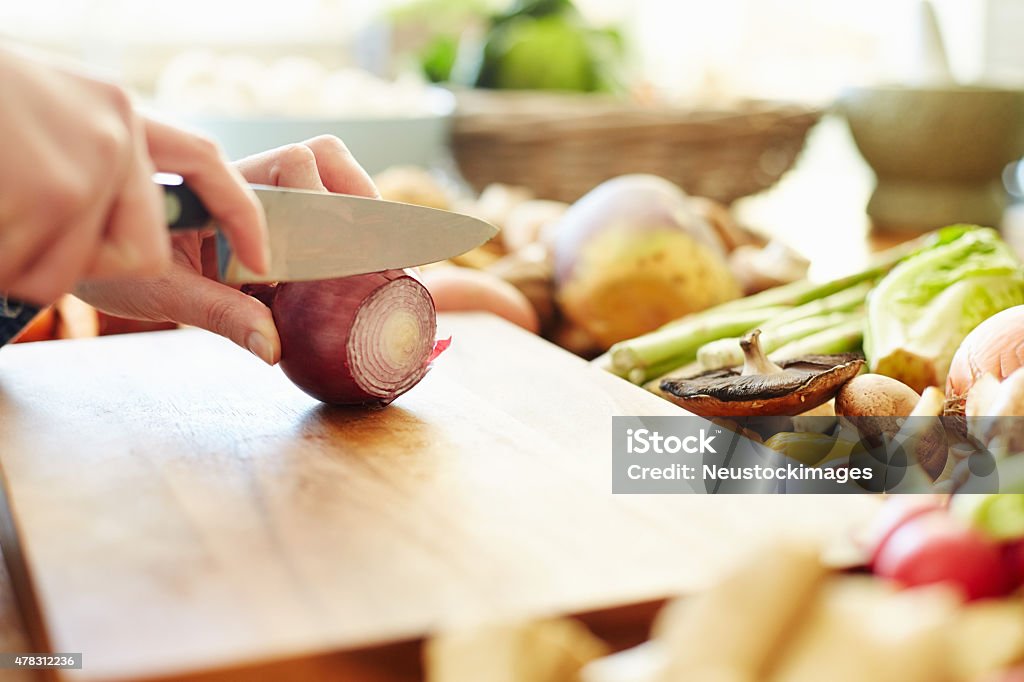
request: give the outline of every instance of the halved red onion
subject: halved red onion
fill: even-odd
[[[386,405],[418,383],[427,371],[435,348],[436,318],[433,300],[423,284],[401,270],[320,281],[281,283],[272,289],[253,287],[247,291],[270,305],[282,344],[281,368],[289,379],[311,396],[328,403]]]

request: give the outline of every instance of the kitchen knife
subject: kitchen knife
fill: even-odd
[[[219,279],[229,283],[324,279],[422,265],[456,256],[484,243],[497,233],[497,228],[480,219],[442,210],[370,198],[258,185],[251,185],[264,209],[268,226],[271,261],[268,274],[256,275],[240,264],[234,256],[227,241],[218,230],[217,237]],[[164,188],[168,227],[172,230],[196,230],[211,226],[211,216],[199,197],[177,176],[158,174],[153,180]]]
[[[239,263],[222,233],[217,231],[218,277],[228,283],[324,279],[414,266],[443,260],[467,251],[485,242],[497,233],[497,229],[484,221],[465,215],[412,205],[354,196],[254,185],[253,189],[264,208],[268,226],[271,260],[268,274],[257,276]],[[153,180],[164,189],[166,217],[169,230],[196,230],[212,227],[211,216],[199,197],[178,176],[157,173]],[[41,310],[40,306],[7,298],[5,292],[0,291],[0,347],[18,334]]]

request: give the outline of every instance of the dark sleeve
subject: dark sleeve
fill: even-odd
[[[15,301],[9,301],[4,294],[0,293],[0,346],[6,344],[28,325],[35,316],[40,312],[41,308]]]

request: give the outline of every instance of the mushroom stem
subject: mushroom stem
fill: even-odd
[[[741,338],[740,346],[744,354],[744,365],[741,376],[764,375],[783,373],[785,370],[770,360],[762,350],[759,340],[761,329],[754,329]]]

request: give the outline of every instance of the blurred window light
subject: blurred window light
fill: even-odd
[[[874,81],[910,81],[921,57],[920,0],[632,0],[574,0],[582,12],[595,23],[621,25],[633,49],[633,61],[641,85],[682,97],[753,96],[828,101],[846,85]],[[72,0],[0,1],[0,37],[56,48],[92,62],[152,74],[175,49],[199,46],[238,48],[274,57],[273,48],[304,50],[309,57],[323,58],[329,48],[342,55],[345,50],[385,54],[391,35],[380,28],[388,10],[415,0]],[[1012,70],[1014,55],[1021,59],[1021,43],[1007,20],[1024,12],[1024,0],[933,0],[955,77],[964,82]],[[153,61],[153,65],[136,65],[136,59]],[[375,42],[371,49],[365,45],[367,35]],[[477,3],[498,5],[509,0]],[[1024,66],[1016,73],[1024,79]]]
[[[924,47],[921,0],[771,0],[640,0],[627,4],[616,0],[575,0],[586,14],[606,20],[624,22],[630,28],[642,72],[658,90],[685,95],[739,94],[829,100],[845,85],[875,81],[907,81],[919,78]],[[985,18],[988,4],[1015,4],[1024,8],[1024,0],[932,0],[945,42],[953,74],[961,82],[985,76]]]
[[[360,27],[377,11],[377,3],[351,0],[178,0],[171,2],[156,0],[34,0],[30,2],[0,2],[0,31],[6,38],[41,43],[62,42],[69,47],[107,40],[130,44],[139,43],[197,42],[214,43],[269,43],[307,38],[344,37]]]

